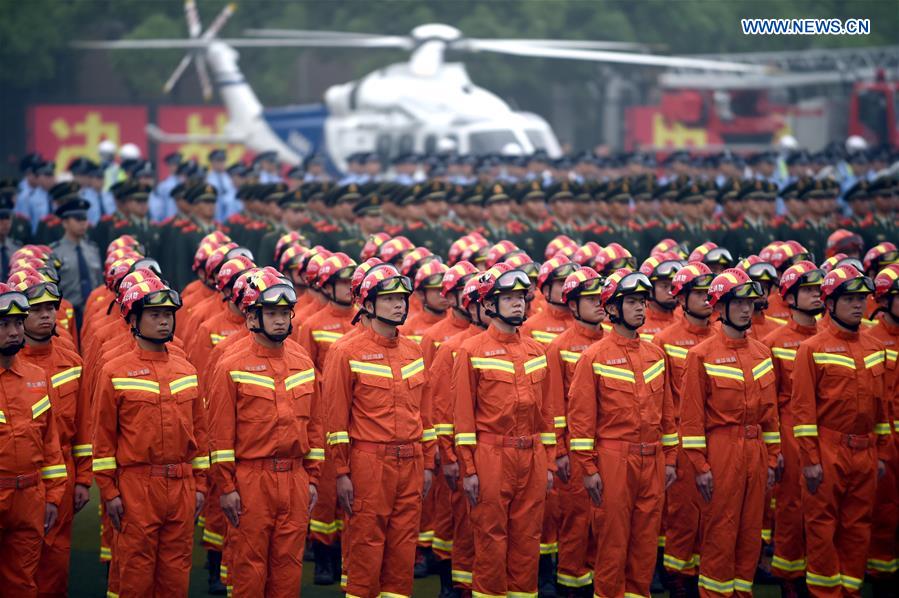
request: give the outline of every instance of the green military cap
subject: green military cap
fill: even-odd
[[[630,180],[626,177],[620,177],[611,183],[605,194],[605,201],[610,202],[629,202],[632,197],[632,186]]]
[[[546,202],[546,194],[541,184],[537,179],[526,183],[522,183],[516,191],[516,199],[519,204],[531,201]]]
[[[236,194],[236,198],[243,200],[250,200],[255,199],[256,188],[261,185],[254,183],[247,183],[242,185],[237,189]]]
[[[739,199],[765,199],[767,192],[767,188],[763,180],[757,179],[744,179],[741,183],[741,187],[738,193]]]
[[[573,185],[570,181],[562,180],[548,187],[546,191],[547,199],[549,203],[561,200],[574,200],[574,192]]]
[[[294,209],[306,209],[307,199],[303,192],[302,188],[297,188],[286,193],[277,201],[278,206],[283,209],[289,208]]]
[[[278,202],[288,191],[288,186],[284,183],[270,183],[262,186],[259,195],[261,200],[267,202]]]
[[[135,181],[126,180],[110,189],[115,188],[114,194],[117,199],[123,201],[129,200],[142,201],[147,201],[152,190],[151,186],[147,184],[142,184]]]
[[[395,203],[402,206],[417,205],[424,203],[424,199],[421,194],[426,185],[421,184],[418,184],[410,186],[404,186],[394,191],[393,198]]]
[[[833,185],[829,179],[806,179],[805,183],[799,191],[799,195],[800,199],[825,199],[833,196]]]
[[[53,202],[61,205],[71,200],[79,197],[80,186],[81,185],[73,181],[66,181],[55,184],[48,192],[48,193]]]
[[[801,179],[796,179],[785,186],[784,188],[779,191],[779,195],[784,199],[798,199],[799,193],[804,183]]]
[[[187,190],[185,194],[185,198],[190,204],[205,203],[215,203],[218,195],[216,188],[209,184],[203,184],[195,185]]]
[[[867,192],[869,196],[889,195],[894,192],[894,189],[899,181],[899,179],[887,175],[883,175],[870,182],[868,185]]]
[[[449,184],[439,180],[432,180],[421,186],[421,188],[418,193],[419,199],[422,201],[441,201],[446,199]]]
[[[594,201],[604,201],[605,197],[610,185],[609,181],[596,181],[590,188],[590,192],[592,196]]]
[[[868,181],[864,179],[860,179],[847,190],[844,196],[844,201],[849,202],[866,199],[869,197],[868,191],[869,187]]]
[[[728,178],[718,190],[717,195],[717,200],[721,205],[727,201],[737,201],[742,199],[741,194],[743,182],[736,178]]]
[[[483,204],[483,200],[486,189],[483,184],[473,184],[466,188],[459,203],[462,203],[468,205],[475,205],[480,206]]]
[[[357,202],[362,196],[359,185],[351,183],[334,189],[329,193],[327,203],[332,206],[342,202]]]
[[[653,193],[658,184],[655,175],[650,173],[636,177],[633,181],[632,189],[633,199],[636,201],[647,201],[653,199]]]
[[[376,216],[381,214],[381,209],[383,202],[383,200],[381,196],[375,193],[372,193],[367,195],[353,206],[353,214],[357,216]]]
[[[482,197],[482,202],[484,206],[494,203],[506,201],[510,201],[510,197],[508,193],[508,189],[502,184],[498,182],[495,182],[485,188]]]
[[[584,203],[594,201],[593,188],[595,185],[591,182],[586,182],[579,184],[575,184],[574,191],[574,200],[577,202]]]
[[[704,190],[699,182],[694,181],[682,186],[679,190],[674,200],[678,203],[697,203],[704,200]]]

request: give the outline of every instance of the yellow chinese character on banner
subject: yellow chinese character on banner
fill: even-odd
[[[199,113],[191,113],[186,119],[185,133],[188,135],[207,136],[224,133],[228,120],[227,113],[216,114],[214,126],[208,126],[203,123],[203,115]],[[194,159],[201,164],[208,164],[208,153],[221,145],[192,142],[180,146],[178,150],[182,155],[184,160]],[[240,145],[229,145],[224,148],[226,152],[226,163],[231,163],[241,160],[245,153],[245,148]]]
[[[51,133],[61,142],[54,159],[58,171],[64,171],[72,159],[82,156],[88,157],[95,161],[99,161],[98,144],[106,138],[118,146],[120,135],[120,125],[116,122],[104,122],[101,113],[96,111],[87,111],[83,121],[72,123],[61,117],[54,119],[50,125]]]
[[[672,147],[676,148],[693,147],[703,147],[707,145],[707,135],[704,129],[689,128],[680,123],[674,122],[670,127],[666,125],[664,118],[660,113],[653,114],[653,145],[656,147]]]

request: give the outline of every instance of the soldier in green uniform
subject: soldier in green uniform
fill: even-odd
[[[743,251],[744,244],[743,239],[744,235],[743,230],[745,226],[743,202],[741,197],[742,181],[734,178],[724,180],[723,184],[718,190],[717,200],[722,209],[718,219],[718,222],[722,229],[717,244],[728,249],[732,256],[739,258],[744,256]]]
[[[486,187],[483,196],[482,204],[484,209],[484,235],[491,244],[510,238],[523,231],[523,226],[511,219],[511,200],[507,186],[497,182]]]
[[[424,184],[418,195],[423,202],[421,208],[422,212],[420,220],[421,227],[414,231],[410,230],[406,236],[417,246],[425,246],[435,254],[445,255],[454,239],[465,232],[463,228],[452,222],[448,217],[447,194],[451,187],[447,183],[437,180]]]
[[[14,211],[11,213],[11,228],[9,234],[9,238],[22,245],[30,243],[32,239],[31,228],[28,218]],[[18,181],[13,178],[2,178],[0,181],[0,194],[7,194],[11,195],[13,204],[13,210],[15,209]]]
[[[362,187],[354,182],[336,188],[329,194],[328,199],[333,219],[333,229],[319,239],[321,244],[333,252],[341,252],[348,253],[344,248],[354,251],[353,247],[358,245],[360,238],[364,244],[364,238],[355,222],[353,208],[363,197]],[[357,249],[355,255],[359,255]]]
[[[867,249],[885,241],[896,242],[899,237],[899,228],[897,224],[896,202],[899,197],[899,179],[884,175],[872,181],[868,188],[868,194],[873,208],[871,225],[861,234],[865,240]]]
[[[835,212],[831,208],[839,191],[838,183],[829,179],[807,179],[804,185],[799,192],[799,197],[807,202],[808,212],[804,218],[795,224],[790,238],[796,240],[805,247],[818,259],[822,259],[825,252],[827,238],[836,228]]]
[[[361,261],[361,252],[366,242],[370,237],[383,230],[383,220],[381,208],[384,202],[381,196],[377,193],[370,193],[354,204],[352,210],[355,217],[355,223],[359,233],[355,237],[346,239],[341,250],[354,259]]]
[[[519,207],[517,220],[521,230],[508,239],[531,256],[542,256],[550,237],[538,230],[548,216],[546,205],[546,195],[539,181],[534,180],[527,183],[522,184],[517,187],[515,197]]]
[[[192,184],[190,181],[179,183],[169,192],[176,206],[176,213],[158,224],[159,239],[157,252],[154,256],[158,261],[172,288],[180,290],[194,278],[189,260],[184,259],[182,255],[178,253],[177,242],[183,234],[183,229],[191,224],[190,214],[191,208],[186,198],[187,191],[190,187],[202,183],[200,179],[194,179]]]
[[[559,235],[565,235],[579,243],[583,235],[576,226],[575,213],[575,196],[577,189],[575,184],[567,180],[562,180],[552,185],[546,189],[547,200],[550,212],[550,216],[536,229],[547,239],[551,239]]]
[[[277,203],[288,191],[287,183],[270,183],[261,185],[257,188],[255,193],[245,201],[245,210],[247,218],[243,226],[243,238],[242,245],[250,249],[254,256],[259,255],[261,242],[264,236],[275,229],[275,225],[272,220],[272,215],[277,213]]]
[[[680,221],[683,227],[679,234],[678,239],[681,243],[685,244],[690,251],[710,240],[707,233],[701,211],[703,202],[705,201],[704,188],[699,182],[694,181],[680,188],[675,200],[680,207],[681,216]]]
[[[667,236],[659,218],[658,201],[654,196],[659,184],[654,174],[644,174],[633,179],[632,186],[632,193],[634,204],[634,211],[632,219],[638,231],[639,240],[638,245],[640,250],[635,254],[641,263],[648,257],[652,248]]]
[[[605,226],[600,229],[595,229],[586,236],[585,241],[593,241],[604,247],[615,241],[627,249],[634,255],[642,255],[640,226],[631,218],[630,205],[633,197],[631,181],[626,177],[620,177],[610,184],[604,195],[605,203],[608,207],[608,216]]]
[[[15,187],[9,188],[0,189],[0,280],[7,280],[9,276],[9,271],[10,259],[14,252],[22,246],[11,236],[13,217],[13,211],[15,204]]]
[[[277,266],[275,259],[275,248],[280,238],[288,232],[298,232],[305,240],[304,245],[311,246],[317,244],[317,236],[313,228],[307,207],[305,192],[302,186],[283,195],[278,201],[281,215],[281,219],[274,228],[263,237],[260,243],[259,253],[255,254],[257,263],[265,265]]]
[[[454,210],[464,229],[470,232],[479,232],[485,235],[484,220],[484,210],[483,205],[484,195],[488,189],[487,185],[481,183],[477,183],[463,188],[454,204]]]

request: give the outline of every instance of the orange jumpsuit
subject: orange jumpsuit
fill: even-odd
[[[582,483],[584,473],[578,460],[570,462],[570,479],[566,484],[557,476],[554,481],[559,497],[559,512],[557,581],[561,585],[571,588],[589,587],[593,580],[592,565],[595,552],[595,542],[590,533],[592,520],[591,501]],[[568,409],[568,395],[576,366],[584,351],[603,337],[603,329],[596,330],[576,323],[551,342],[546,350],[551,398],[556,402],[554,410],[554,426],[557,438],[557,458],[568,453],[567,415]]]
[[[224,310],[210,319],[200,324],[196,332],[191,335],[193,341],[188,350],[189,359],[199,372],[212,372],[206,369],[210,354],[215,346],[228,337],[242,330],[246,330],[245,317],[229,308],[225,308]]]
[[[768,296],[768,302],[769,304],[767,310],[765,311],[766,315],[777,320],[781,320],[785,323],[791,320],[791,313],[789,308],[779,293],[776,290]]]
[[[45,503],[57,505],[61,509],[61,502],[64,498],[67,470],[59,443],[57,418],[53,416],[51,405],[52,387],[47,374],[38,366],[15,356],[9,369],[0,369],[0,586],[5,594],[18,597],[33,597],[38,595],[37,575],[44,538]]]
[[[899,567],[899,544],[897,544],[897,531],[899,531],[899,459],[894,449],[886,463],[887,469],[886,473],[878,482],[873,514],[871,542],[867,562],[867,573],[875,577],[884,577],[895,573]],[[886,362],[885,397],[888,397],[889,404],[888,408],[893,419],[894,433],[894,444],[899,430],[899,367],[897,367],[897,351],[899,351],[899,328],[888,323],[885,319],[880,319],[878,325],[868,330],[867,334],[875,337],[884,344],[886,351]]]
[[[781,327],[788,322],[776,319],[769,316],[764,313],[753,313],[751,328],[747,332],[747,337],[752,339],[761,341],[775,330]]]
[[[109,360],[98,374],[94,398],[93,470],[104,503],[120,496],[124,509],[120,530],[115,534],[110,589],[120,596],[185,595],[189,585],[196,492],[205,492],[208,460],[204,404],[199,394],[196,370],[185,358],[169,351],[155,352],[144,351],[135,344],[134,349]]]
[[[775,466],[779,449],[779,427],[776,406],[775,379],[770,351],[761,343],[749,338],[731,339],[722,328],[687,353],[681,392],[681,444],[697,472],[713,472],[713,491],[711,501],[702,500],[699,588],[702,596],[731,595],[750,596],[761,547],[761,533],[767,470]]]
[[[246,343],[236,344],[218,363],[208,386],[217,390],[209,396],[210,453],[214,477],[223,494],[239,491],[243,511],[238,527],[228,526],[225,541],[225,552],[228,558],[228,586],[233,586],[233,596],[298,596],[302,574],[302,556],[308,525],[309,485],[317,486],[320,466],[324,456],[323,409],[313,364],[304,350],[290,343],[274,348],[265,347],[249,336]]]
[[[541,526],[546,495],[547,473],[555,470],[554,406],[549,391],[546,356],[542,345],[521,332],[506,334],[491,325],[486,332],[466,340],[458,349],[453,369],[454,427],[457,457],[462,463],[462,476],[478,475],[479,481],[478,503],[470,510],[475,546],[473,574],[473,592],[488,596],[503,596],[509,593],[536,593]]]
[[[665,465],[675,465],[677,437],[671,392],[662,349],[638,338],[630,339],[614,331],[586,350],[576,366],[569,393],[568,414],[570,453],[584,475],[600,474],[603,481],[602,502],[599,508],[593,510],[593,526],[599,540],[594,570],[594,595],[604,597],[629,596],[649,596],[656,556],[665,490]]]
[[[668,489],[666,496],[666,507],[663,516],[663,565],[669,571],[682,575],[696,576],[699,556],[701,506],[699,493],[695,483],[696,473],[690,460],[681,447],[678,447],[676,460],[677,470],[677,479]],[[652,342],[663,349],[672,392],[676,423],[680,429],[679,417],[684,369],[688,351],[701,342],[721,326],[717,323],[710,323],[706,326],[695,326],[681,313],[670,326],[655,335]]]
[[[363,598],[411,596],[417,533],[420,520],[424,469],[434,469],[436,431],[430,424],[430,398],[424,392],[427,375],[419,345],[401,335],[388,339],[366,328],[338,348],[332,347],[324,375],[324,394],[330,399],[329,438],[338,476],[348,475],[353,482],[354,500],[344,539],[348,561],[344,563],[347,595]]]
[[[671,311],[667,311],[653,307],[652,302],[647,302],[647,307],[645,311],[646,318],[643,325],[638,331],[642,340],[652,341],[654,336],[678,320],[681,312],[679,307]]]
[[[436,313],[427,309],[423,309],[413,316],[410,316],[403,325],[399,327],[400,334],[420,344],[425,331],[446,318],[447,313]]]
[[[771,564],[776,576],[785,579],[797,579],[805,576],[805,540],[803,530],[801,499],[801,486],[804,482],[799,461],[799,449],[793,433],[793,417],[790,401],[792,390],[792,376],[797,348],[801,342],[816,334],[816,326],[801,326],[791,319],[787,325],[778,328],[762,340],[772,353],[776,383],[781,439],[781,450],[784,462],[782,477],[774,489],[775,510],[774,515],[774,553]]]
[[[806,582],[813,596],[859,596],[865,572],[867,553],[871,535],[872,510],[876,494],[876,459],[885,458],[892,447],[887,407],[884,397],[885,346],[872,335],[840,330],[830,319],[818,323],[819,333],[799,345],[794,366],[791,406],[794,424],[793,431],[799,445],[801,467],[820,464],[823,470],[823,480],[815,493],[810,493],[804,479],[802,485],[802,506],[805,524],[807,565]]]
[[[178,322],[180,329],[187,331],[194,331],[205,322],[210,320],[217,315],[227,310],[220,294],[214,294],[200,303],[193,309],[185,313],[184,320]]]
[[[434,538],[432,546],[439,559],[452,559],[451,575],[454,586],[466,590],[471,590],[474,546],[470,517],[470,504],[459,480],[455,492],[447,485],[445,477],[441,475],[435,485],[445,488],[446,498],[437,504],[437,515]],[[482,328],[472,325],[442,343],[431,361],[428,386],[425,391],[432,393],[433,405],[433,420],[437,434],[440,462],[446,464],[458,462],[454,447],[454,394],[452,390],[452,372],[456,352],[463,342],[483,332]]]
[[[344,308],[330,302],[326,308],[315,312],[300,326],[298,342],[308,353],[319,373],[324,371],[326,357],[331,346],[353,328],[351,323],[354,313],[351,308]],[[318,498],[310,517],[310,538],[327,545],[333,544],[343,523],[338,516],[338,506],[336,490],[336,476],[334,460],[330,458],[330,448],[325,445],[325,454],[326,458],[321,467]]]
[[[72,528],[74,513],[74,487],[76,483],[89,487],[92,483],[91,464],[91,428],[90,395],[81,391],[82,360],[79,355],[57,343],[57,339],[53,339],[44,346],[26,346],[20,353],[22,359],[41,367],[50,379],[52,388],[51,399],[56,420],[60,446],[67,471],[64,497],[59,505],[59,516],[56,524],[48,533],[44,541],[39,569],[41,573],[38,577],[39,595],[67,596]]]
[[[190,309],[205,298],[217,293],[215,289],[211,288],[198,278],[187,284],[181,294],[183,303],[186,309]]]

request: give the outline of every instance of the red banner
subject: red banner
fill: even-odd
[[[29,150],[41,153],[45,159],[55,161],[58,172],[63,172],[74,158],[85,156],[95,161],[99,161],[98,144],[104,140],[111,140],[118,147],[125,143],[134,143],[141,151],[143,156],[147,156],[147,111],[146,107],[94,105],[39,105],[31,108],[29,121],[30,131]]]
[[[157,110],[157,124],[164,132],[172,134],[186,134],[207,136],[224,134],[228,118],[224,108],[204,106],[164,106]],[[173,152],[180,152],[184,160],[194,159],[202,165],[208,164],[208,153],[214,149],[221,148],[226,150],[226,163],[229,165],[250,156],[244,145],[234,144],[229,145],[198,143],[173,144],[163,143],[157,145],[157,164],[160,179],[169,175],[168,168],[162,158]]]

